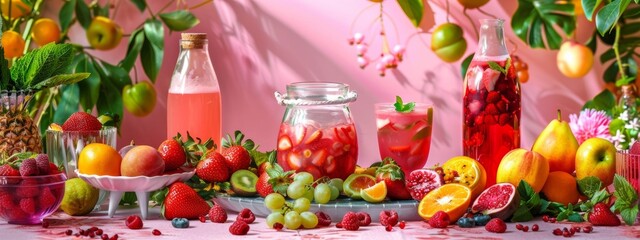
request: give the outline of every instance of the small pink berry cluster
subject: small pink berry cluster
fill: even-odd
[[[376,70],[379,72],[380,76],[385,76],[387,69],[397,68],[399,62],[403,61],[403,56],[405,52],[405,47],[397,43],[390,51],[384,51],[381,53],[379,58],[376,58],[372,61],[378,61],[375,66]],[[369,65],[372,60],[371,60],[367,54],[369,49],[368,43],[364,42],[365,38],[364,34],[358,32],[348,39],[348,43],[355,46],[358,58],[357,57],[357,62],[360,68],[363,69]]]

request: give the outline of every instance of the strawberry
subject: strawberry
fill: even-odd
[[[63,131],[78,131],[82,132],[93,131],[98,131],[102,129],[102,125],[98,119],[92,115],[88,113],[84,112],[76,112],[67,119],[62,126]]]
[[[428,221],[429,225],[434,228],[447,228],[450,222],[450,218],[448,214],[446,212],[442,211],[437,211]]]
[[[193,189],[188,185],[182,182],[177,182],[170,185],[166,196],[163,203],[162,212],[163,216],[168,220],[176,218],[198,219],[199,216],[206,215],[209,211],[211,206]]]
[[[274,192],[273,188],[269,182],[270,178],[267,172],[263,172],[259,177],[257,182],[256,185],[256,190],[260,196],[264,198],[265,197],[269,194]]]
[[[609,206],[603,203],[598,203],[593,207],[593,211],[589,214],[588,218],[589,222],[596,226],[617,226],[621,225],[621,222],[617,215],[610,210]]]
[[[378,167],[376,171],[376,182],[382,182],[383,180],[387,188],[387,196],[392,199],[402,200],[407,199],[411,199],[411,196],[405,185],[405,177],[404,173],[400,167],[392,160],[389,158],[385,158],[383,162],[382,166]]]
[[[16,188],[16,192],[19,197],[24,198],[29,198],[37,196],[40,192],[38,185],[39,184],[37,180],[33,179],[24,179],[20,184],[20,186]]]
[[[210,183],[215,182],[224,182],[228,181],[230,176],[226,162],[225,158],[220,153],[216,152],[212,152],[207,154],[205,159],[201,161],[197,164],[196,171],[196,175],[203,180]]]
[[[57,165],[56,166],[53,162],[49,162],[49,174],[51,174],[52,175],[61,173],[61,172]]]
[[[503,233],[505,232],[507,227],[505,223],[502,219],[498,218],[492,218],[485,226],[485,230],[495,233]]]
[[[196,166],[199,161],[205,156],[205,157],[214,152],[215,152],[216,146],[212,139],[210,138],[203,142],[199,138],[195,139],[187,132],[186,141],[182,141],[182,136],[179,132],[173,139],[182,147],[182,151],[185,156],[185,162],[190,166]],[[177,165],[176,169],[180,170],[179,167],[185,164],[180,158],[181,165],[177,164],[180,153],[180,149],[176,147],[174,143],[170,143],[172,146],[166,149],[168,151],[165,151],[163,146],[160,146],[158,150],[161,152],[161,155],[166,154],[168,158],[173,159],[168,161],[170,165]],[[165,164],[165,172],[175,172],[174,169],[168,170]],[[163,155],[163,159],[166,165],[167,161]],[[176,160],[176,163],[172,162]],[[165,142],[170,141],[166,140]]]
[[[231,173],[241,169],[248,169],[251,163],[251,158],[248,150],[254,150],[254,144],[251,139],[247,139],[247,141],[243,143],[244,134],[239,131],[235,131],[235,139],[227,134],[226,138],[222,140],[222,144],[224,148],[223,154],[227,162],[227,166],[228,166]]]
[[[0,176],[20,176],[20,172],[16,169],[14,169],[11,165],[7,164],[3,164],[5,165],[0,166]]]
[[[186,163],[187,159],[185,152],[182,146],[178,140],[171,138],[173,139],[168,139],[162,142],[158,148],[158,151],[165,163],[165,172],[174,170]]]
[[[263,162],[263,163],[259,165],[257,172],[258,177],[259,176],[263,174],[262,173],[266,172],[266,169],[271,168],[273,166],[272,163],[268,162]]]

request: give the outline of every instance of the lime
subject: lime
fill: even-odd
[[[89,214],[92,211],[98,200],[99,194],[99,190],[96,188],[90,185],[83,180],[79,178],[72,178],[74,179],[67,180],[65,184],[65,191],[63,199],[60,208],[66,213],[72,216],[77,216]]]

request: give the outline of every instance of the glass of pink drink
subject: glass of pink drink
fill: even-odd
[[[423,168],[428,158],[430,149],[433,115],[433,106],[428,104],[417,103],[412,112],[398,112],[392,103],[382,103],[375,105],[377,132],[380,155],[382,159],[389,157],[393,159],[401,168],[407,174],[416,169]]]

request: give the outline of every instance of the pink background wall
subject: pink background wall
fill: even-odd
[[[359,11],[373,4],[364,0],[333,0],[311,1],[281,0],[275,1],[217,0],[214,4],[194,10],[202,22],[191,31],[209,33],[211,58],[219,80],[223,99],[223,133],[240,129],[259,144],[262,150],[274,148],[278,129],[285,108],[278,105],[273,96],[274,91],[284,91],[286,84],[299,81],[332,81],[348,83],[359,95],[358,100],[350,106],[356,122],[360,147],[359,163],[364,166],[379,159],[373,103],[393,101],[395,95],[400,95],[407,100],[434,103],[433,141],[428,166],[445,161],[451,157],[461,154],[461,114],[462,80],[459,63],[449,64],[438,59],[429,47],[430,35],[424,34],[412,38],[407,44],[405,59],[396,70],[380,78],[372,65],[363,71],[357,66],[355,48],[347,44],[346,38],[350,36],[350,27]],[[529,148],[539,133],[556,114],[556,107],[562,110],[566,119],[570,113],[577,113],[584,102],[602,90],[601,74],[604,68],[597,64],[584,79],[570,79],[561,75],[555,65],[556,51],[529,49],[517,38],[509,26],[509,17],[518,5],[513,0],[493,0],[482,9],[507,20],[505,34],[517,44],[517,54],[529,64],[530,81],[522,86],[522,147]],[[174,33],[167,36],[164,63],[156,85],[159,94],[157,107],[150,116],[141,119],[126,113],[122,133],[118,141],[121,145],[134,138],[137,143],[156,146],[165,139],[166,117],[166,94],[171,74],[177,58],[179,34]],[[395,1],[388,0],[383,3],[386,11],[395,23],[396,30],[388,18],[384,19],[391,44],[404,43],[415,31]],[[468,44],[466,55],[475,51],[477,43],[471,23],[462,14],[462,10],[457,1],[450,0],[451,6],[451,21],[463,26]],[[126,0],[116,17],[127,33],[146,17],[146,13],[142,15]],[[354,30],[366,30],[378,12],[377,7],[371,7],[355,22]],[[579,40],[585,40],[592,31],[591,23],[580,21]],[[432,3],[436,24],[445,23],[446,11]],[[115,60],[122,59],[127,43],[122,43],[120,47],[103,58]],[[472,10],[468,12],[475,21],[486,16]],[[379,39],[370,47],[370,51],[380,52]],[[166,1],[150,1],[155,11]],[[76,41],[84,41],[83,31],[71,37]],[[145,78],[139,70],[140,78]]]

